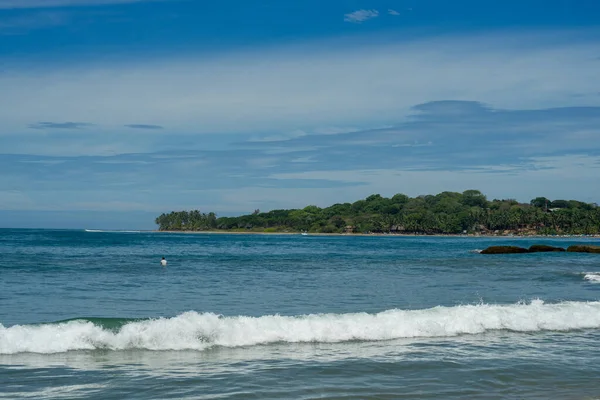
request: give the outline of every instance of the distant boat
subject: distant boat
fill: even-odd
[[[308,236],[308,233],[306,232],[302,232],[301,235],[306,236]]]

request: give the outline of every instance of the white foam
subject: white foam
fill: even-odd
[[[107,386],[100,384],[81,384],[79,385],[72,385],[56,386],[39,390],[20,392],[10,392],[10,398],[30,398],[34,399],[49,398],[59,399],[57,398],[72,398],[76,395],[80,395],[84,398],[95,392],[98,392]],[[0,399],[9,397],[5,397],[0,393]]]
[[[480,249],[473,249],[475,250],[470,250],[469,253],[476,253],[478,254],[482,252],[484,250]]]
[[[581,329],[600,328],[600,302],[566,302],[555,304],[546,304],[540,300],[535,300],[528,304],[521,303],[512,305],[469,305],[450,307],[437,307],[420,310],[390,310],[375,314],[360,313],[348,314],[325,314],[300,316],[224,317],[209,313],[187,312],[175,317],[127,323],[117,332],[106,330],[90,322],[78,321],[45,325],[20,325],[5,327],[0,324],[0,354],[12,354],[25,352],[44,353],[54,353],[78,350],[106,349],[113,350],[137,349],[160,350],[203,350],[213,346],[235,347],[282,342],[325,342],[329,343],[355,340],[374,341],[404,338],[435,337],[449,337],[466,334],[475,334],[496,330],[508,330],[516,332],[565,331]]]
[[[600,283],[600,272],[588,272],[584,273],[584,279],[594,283]]]
[[[89,229],[85,229],[85,232],[92,233],[141,233],[141,231],[133,230],[105,230]]]

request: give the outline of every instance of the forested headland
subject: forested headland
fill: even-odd
[[[176,211],[160,215],[155,221],[161,231],[200,231],[347,233],[429,234],[553,235],[562,234],[593,235],[600,234],[600,207],[594,203],[587,203],[574,200],[551,200],[540,196],[527,203],[520,203],[513,199],[489,200],[479,190],[468,190],[462,193],[444,192],[434,195],[424,195],[412,198],[402,194],[397,194],[390,198],[375,194],[353,203],[340,203],[324,208],[311,205],[301,209],[284,209],[261,212],[257,210],[250,214],[236,217],[218,217],[214,212],[204,213],[198,210],[186,211]]]

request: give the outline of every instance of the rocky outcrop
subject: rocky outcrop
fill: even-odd
[[[594,245],[572,245],[567,248],[567,252],[592,253],[600,253],[600,246]]]
[[[529,251],[528,249],[515,246],[491,246],[481,251],[481,254],[509,254],[528,253]]]
[[[482,254],[517,254],[526,253],[549,252],[569,252],[592,253],[596,253],[600,254],[600,246],[594,245],[574,245],[570,246],[565,250],[564,248],[545,245],[531,245],[529,249],[516,246],[491,246],[480,252]]]
[[[551,246],[547,245],[533,245],[527,250],[531,253],[542,252],[563,252],[567,251],[564,248]]]

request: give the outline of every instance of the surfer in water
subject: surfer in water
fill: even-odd
[[[167,261],[164,256],[163,258],[162,256],[161,263],[161,264],[164,268],[167,264]]]

